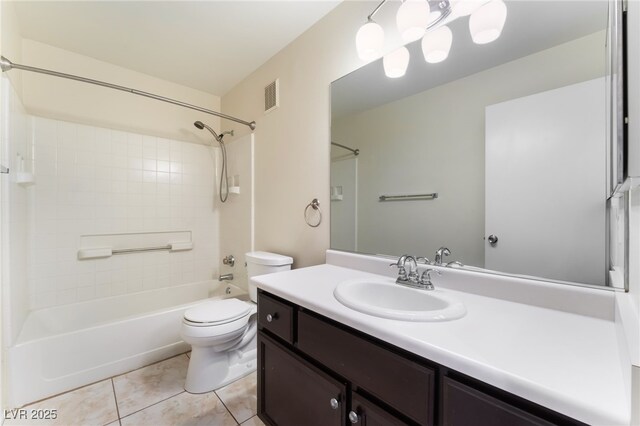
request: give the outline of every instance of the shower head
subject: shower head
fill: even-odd
[[[227,158],[225,145],[222,139],[225,134],[231,133],[232,136],[234,132],[225,132],[219,135],[209,126],[199,121],[194,122],[194,126],[201,130],[206,128],[214,137],[219,144],[221,150],[222,158],[222,169],[220,177],[219,195],[221,202],[225,203],[229,194],[229,188],[227,172]],[[223,187],[225,187],[227,192],[223,195]]]
[[[194,121],[194,126],[201,130],[205,128],[214,136],[215,140],[219,142],[220,144],[222,141],[222,136],[220,136],[209,126],[205,124],[200,121],[196,121],[195,123]]]

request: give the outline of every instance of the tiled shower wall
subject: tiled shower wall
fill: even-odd
[[[210,279],[216,271],[218,255],[218,213],[214,196],[215,186],[214,151],[207,146],[35,117],[30,117],[33,128],[33,148],[35,184],[30,188],[32,205],[29,277],[30,305],[32,309]],[[156,231],[191,231],[195,249],[184,252],[156,252],[120,255],[105,259],[77,260],[80,235]]]

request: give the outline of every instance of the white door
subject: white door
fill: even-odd
[[[605,211],[606,203],[604,79],[600,78],[486,107],[486,145],[485,268],[512,273],[537,276],[559,280],[595,284],[605,284]],[[497,244],[489,243],[489,235],[497,236]]]

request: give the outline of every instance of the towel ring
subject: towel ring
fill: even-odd
[[[322,213],[319,207],[320,204],[317,198],[315,198],[305,207],[304,214],[305,221],[309,227],[317,227],[321,224],[322,220]],[[310,223],[308,216],[309,210],[309,208],[311,208],[316,211],[317,211],[318,215],[318,219],[316,224]]]

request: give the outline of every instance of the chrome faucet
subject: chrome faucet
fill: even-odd
[[[232,273],[227,273],[229,274],[224,274],[219,276],[218,280],[221,281],[230,281],[234,279],[234,277]]]
[[[431,273],[435,273],[439,276],[442,275],[440,271],[436,269],[429,268],[424,271],[420,276],[419,280],[416,287],[428,290],[436,290],[431,280]]]
[[[433,265],[442,266],[443,264],[443,257],[445,256],[449,256],[451,253],[449,249],[445,247],[440,247],[436,252],[436,253]]]
[[[406,285],[417,284],[418,280],[417,268],[417,264],[416,260],[413,256],[407,255],[402,255],[396,263],[389,264],[392,267],[398,267],[398,276],[395,283]],[[410,262],[409,267],[409,273],[407,273],[406,266],[406,262]]]

